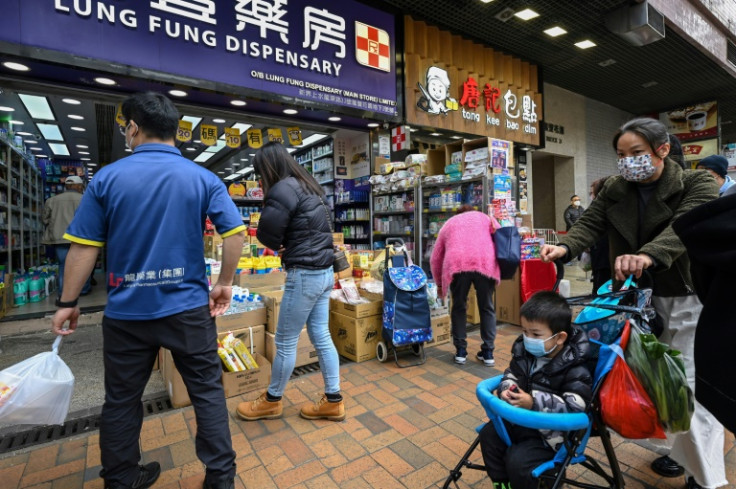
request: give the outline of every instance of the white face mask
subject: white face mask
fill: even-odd
[[[574,201],[573,204],[576,208],[577,207],[581,206],[581,202],[579,201]]]
[[[137,135],[137,131],[136,129],[136,134],[132,136],[130,139],[130,141],[129,142],[126,136],[125,142],[126,148],[130,149],[132,152],[135,148],[133,146],[133,141],[135,137],[135,135]],[[126,127],[126,132],[127,130],[127,125]]]

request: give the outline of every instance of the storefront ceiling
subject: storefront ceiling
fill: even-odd
[[[604,18],[607,13],[629,2],[625,0],[496,0],[486,3],[476,0],[384,0],[385,4],[413,17],[540,65],[544,81],[634,114],[650,114],[699,102],[717,99],[721,113],[723,142],[736,140],[736,112],[736,80],[726,71],[677,34],[667,25],[665,39],[640,47],[632,46],[605,27]],[[506,9],[517,12],[526,8],[534,9],[540,16],[528,21],[523,21],[513,16],[504,23],[495,16]],[[556,24],[569,32],[554,39],[542,32]],[[597,46],[584,50],[575,47],[574,43],[584,39],[591,39]]]

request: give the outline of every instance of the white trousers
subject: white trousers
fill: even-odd
[[[695,408],[689,432],[668,435],[667,444],[671,446],[670,457],[685,468],[686,473],[694,477],[695,481],[705,488],[715,488],[729,484],[725,475],[724,444],[724,428],[708,410],[695,400]],[[652,302],[657,314],[663,319],[664,331],[658,340],[669,345],[672,349],[681,351],[685,366],[688,384],[694,393],[695,388],[694,340],[696,328],[702,306],[696,295],[680,297],[653,297]]]

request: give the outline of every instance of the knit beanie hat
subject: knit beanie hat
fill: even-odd
[[[724,156],[718,155],[712,155],[700,160],[697,166],[712,170],[718,175],[723,178],[725,178],[727,173],[728,164],[728,160]]]

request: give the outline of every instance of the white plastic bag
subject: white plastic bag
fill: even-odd
[[[0,424],[30,424],[34,425],[63,424],[69,408],[74,386],[74,375],[57,353],[63,336],[58,336],[52,345],[52,351],[41,353],[0,371]]]

